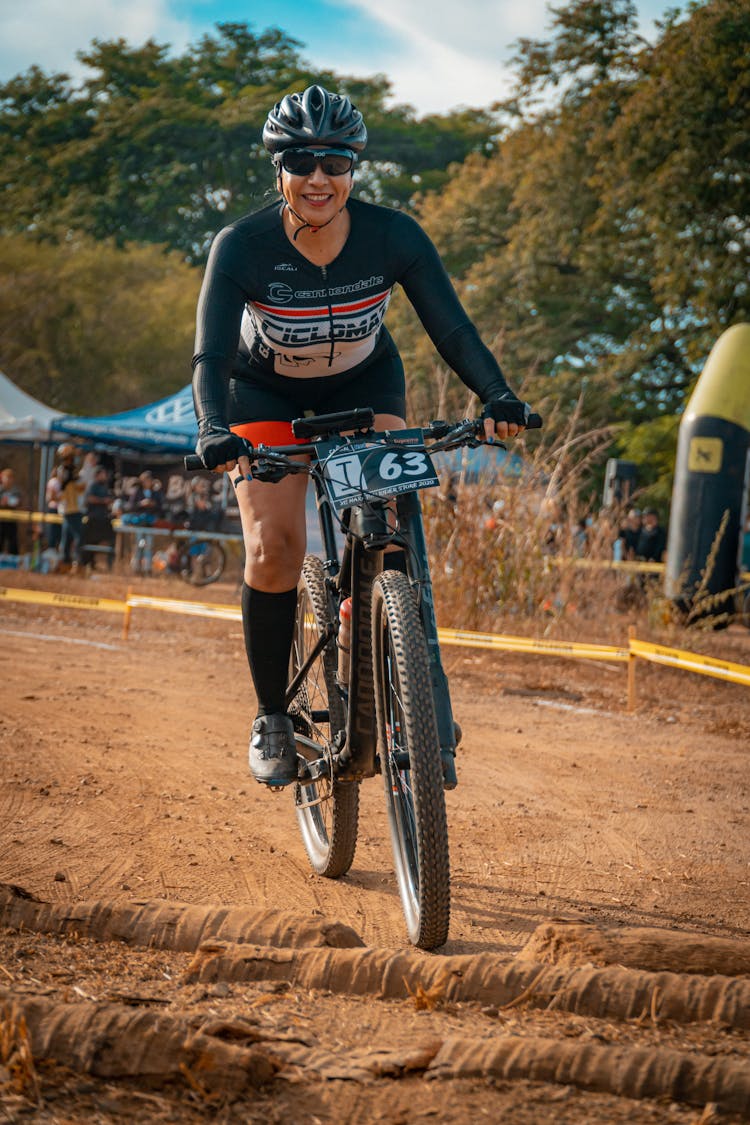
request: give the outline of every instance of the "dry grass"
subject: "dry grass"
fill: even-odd
[[[630,622],[659,639],[686,643],[698,627],[709,632],[739,620],[739,612],[731,612],[734,601],[739,611],[740,591],[708,595],[710,575],[723,528],[719,533],[690,613],[680,617],[665,599],[661,574],[636,575],[612,568],[614,544],[632,498],[621,509],[589,506],[580,498],[594,494],[592,472],[613,437],[607,429],[577,435],[575,418],[557,443],[541,443],[534,452],[524,451],[524,438],[508,449],[522,453],[520,458],[506,460],[507,470],[484,473],[479,479],[441,471],[441,489],[422,494],[426,529],[439,623],[445,627],[570,639],[584,627],[587,641],[622,644]]]
[[[551,498],[542,484],[509,478],[475,483],[457,483],[454,502],[442,491],[426,498],[425,517],[435,595],[441,625],[469,629],[563,635],[583,619],[596,622],[599,630],[622,639],[624,618],[613,606],[619,590],[627,584],[625,575],[596,564],[611,562],[618,524],[617,518],[599,516],[587,525],[585,545],[579,539],[579,520],[590,518],[574,496],[569,503]],[[653,597],[661,595],[659,587],[651,591]]]
[[[0,1091],[17,1095],[38,1103],[40,1096],[38,1079],[34,1064],[29,1033],[25,1018],[13,1007],[3,1006],[0,1010]]]

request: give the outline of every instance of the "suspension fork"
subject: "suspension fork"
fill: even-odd
[[[397,509],[399,530],[399,541],[404,544],[406,554],[408,576],[418,595],[418,607],[426,642],[445,789],[454,789],[458,783],[455,765],[456,736],[448,682],[441,659],[435,610],[421,506],[416,492],[410,492],[397,497]]]
[[[358,777],[372,776],[376,771],[377,738],[372,643],[372,593],[374,581],[382,569],[383,550],[365,547],[361,540],[354,537],[349,540],[351,569],[349,574],[352,605],[350,674],[346,748],[342,757],[347,767],[347,774],[351,771]]]

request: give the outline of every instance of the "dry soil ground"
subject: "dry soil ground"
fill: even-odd
[[[737,1121],[750,1111],[747,955],[750,950],[750,693],[744,687],[654,666],[639,667],[639,709],[626,713],[625,671],[616,666],[452,648],[445,653],[456,713],[464,729],[457,791],[448,794],[453,896],[450,942],[440,953],[406,956],[394,989],[367,990],[360,980],[313,988],[300,969],[301,950],[246,955],[258,978],[203,974],[192,953],[85,935],[84,923],[56,935],[11,919],[17,893],[0,900],[0,1120],[52,1122],[170,1121],[175,1122],[673,1122]],[[239,624],[136,610],[127,641],[118,615],[0,600],[0,878],[59,909],[95,899],[114,906],[146,901],[284,911],[312,923],[343,922],[379,955],[407,953],[379,778],[363,784],[359,846],[351,872],[339,881],[320,880],[309,869],[289,795],[274,796],[247,777],[245,744],[253,708]],[[526,998],[461,994],[460,981],[474,962],[504,971],[539,927],[563,919],[627,937],[640,927],[733,940],[746,974],[724,984],[736,999],[737,1019],[712,1008],[670,1017],[666,1005],[672,977],[644,977],[649,1003],[620,1011],[606,1000],[630,988],[612,979],[599,1005],[567,1005],[532,988]],[[226,1074],[248,1073],[248,1084],[202,1075],[195,1051],[149,1075],[130,1049],[131,1070],[102,1061],[115,1032],[97,1039],[89,1021],[106,1010],[112,1020],[140,1019],[135,1034],[156,1059],[168,1034],[199,1034],[246,1054]],[[11,575],[9,585],[123,598],[125,581]],[[75,1007],[82,1023],[66,1033],[71,1049],[41,1050],[34,1040],[34,1022],[60,1020]],[[732,660],[750,665],[750,634],[740,629],[712,642]],[[627,1084],[635,1062],[661,1075],[655,1086]],[[195,597],[189,587],[153,582],[143,592]],[[726,1065],[726,1074],[691,1086],[684,1075]],[[634,934],[632,974],[651,967]],[[208,590],[205,599],[232,603],[236,592],[231,586]],[[707,986],[705,973],[675,985],[689,991]],[[24,1012],[35,1058],[24,1060]],[[723,975],[728,965],[720,951],[707,971]],[[435,965],[444,961],[453,975],[435,982]],[[584,951],[578,964],[604,963]],[[266,1060],[254,1071],[250,1048]]]

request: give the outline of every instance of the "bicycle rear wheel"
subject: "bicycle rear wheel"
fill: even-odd
[[[336,648],[333,636],[310,667],[289,709],[295,725],[298,752],[310,763],[327,758],[328,773],[313,780],[295,785],[296,815],[305,847],[313,869],[320,875],[332,878],[346,873],[351,866],[356,848],[359,806],[359,783],[338,781],[333,776],[331,747],[334,737],[346,727],[346,712],[342,697],[336,685]],[[321,561],[316,556],[306,556],[298,591],[297,611],[290,669],[290,681],[304,664],[313,648],[330,623],[330,611]]]
[[[196,586],[203,586],[217,581],[223,573],[226,561],[226,556],[224,548],[218,541],[206,540],[194,544],[189,547],[187,553],[187,566],[182,575],[187,581]]]
[[[378,732],[378,743],[397,879],[410,941],[422,949],[434,949],[447,941],[450,915],[450,869],[445,796],[426,644],[415,600],[405,575],[387,571],[377,578],[373,591],[373,656]]]

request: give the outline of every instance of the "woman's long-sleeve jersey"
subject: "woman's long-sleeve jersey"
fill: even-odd
[[[289,240],[282,225],[281,200],[222,229],[212,245],[198,306],[193,385],[196,411],[201,427],[226,427],[225,403],[228,378],[250,377],[254,369],[284,375],[334,375],[367,367],[391,342],[383,322],[394,284],[400,283],[441,357],[482,400],[511,395],[495,357],[483,343],[462,306],[432,242],[414,219],[402,212],[350,199],[351,232],[336,260],[323,267],[308,261]]]

